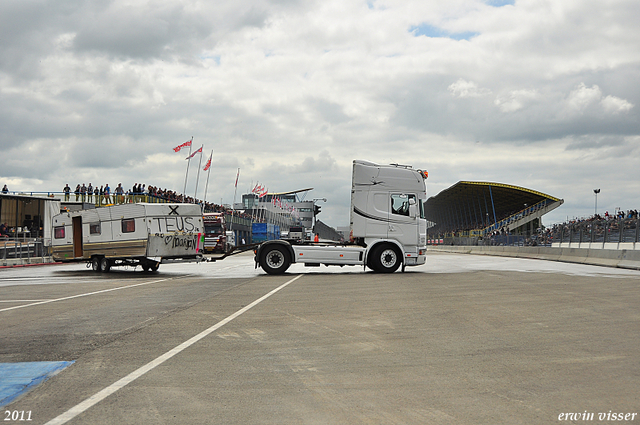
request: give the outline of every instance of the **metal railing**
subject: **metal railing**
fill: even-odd
[[[488,226],[483,229],[484,234],[488,234],[494,231],[498,231],[503,228],[522,219],[547,207],[550,203],[549,199],[545,199],[541,201],[534,205],[526,208],[510,216],[503,219],[498,222]]]
[[[64,192],[39,192],[33,191],[29,192],[23,191],[11,191],[7,193],[12,195],[39,196],[49,198],[58,198],[64,202],[76,202],[91,203],[97,206],[104,206],[117,204],[145,202],[150,203],[164,203],[177,202],[176,200],[172,200],[163,196],[150,194],[146,193],[142,194],[114,194],[113,191],[110,195],[98,194],[99,195],[84,193],[86,194],[76,194],[72,192],[68,194]]]
[[[635,243],[640,242],[640,219],[636,218],[628,218],[626,219],[604,220],[596,220],[573,223],[569,223],[555,226],[552,232],[553,242],[563,244],[576,244],[587,243],[595,245],[602,244],[603,248],[606,244]]]
[[[45,257],[49,255],[47,247],[45,247],[43,238],[18,238],[0,237],[0,265],[4,265],[9,260],[18,260],[30,262],[32,258],[36,258]]]

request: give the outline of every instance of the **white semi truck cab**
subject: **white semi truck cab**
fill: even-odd
[[[426,263],[426,240],[427,224],[424,214],[424,203],[426,199],[426,172],[407,166],[395,164],[381,165],[362,160],[353,160],[350,220],[350,244],[317,243],[292,239],[268,241],[258,247],[255,258],[256,264],[269,274],[280,274],[285,272],[292,263],[303,263],[308,266],[333,265],[361,265],[381,273],[393,273],[400,267],[420,265]]]

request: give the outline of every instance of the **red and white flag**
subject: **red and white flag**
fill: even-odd
[[[200,147],[202,148],[200,148],[191,154],[189,157],[185,158],[186,160],[190,159],[196,155],[198,153],[202,153],[203,149],[203,146]]]
[[[236,179],[235,184],[236,189],[237,187],[238,181],[240,169],[238,168]]]
[[[190,140],[172,149],[176,152],[176,153],[180,151],[181,149],[186,147],[190,147],[192,143],[192,140]]]
[[[203,171],[207,171],[210,168],[212,160],[212,153],[214,152],[212,152],[203,170]]]

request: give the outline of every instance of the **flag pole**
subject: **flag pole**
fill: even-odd
[[[197,191],[199,178],[199,174],[201,166],[201,163],[203,155],[203,144],[200,149],[199,148],[201,154],[199,163],[197,176],[196,180],[196,184],[194,196],[194,203],[197,203]]]
[[[205,187],[204,199],[203,201],[204,205],[206,205],[207,193],[208,189],[208,185],[211,168],[212,155],[213,155],[214,150],[212,149],[209,160],[209,166],[208,170],[207,179]],[[204,211],[204,206],[203,209]]]
[[[184,197],[186,196],[186,192],[187,180],[188,173],[190,162],[191,157],[192,145],[193,135],[190,141],[191,142],[189,146],[190,147],[188,161],[187,167],[185,175],[185,180],[183,194],[183,203],[184,201]]]
[[[240,168],[238,168],[237,173],[235,184],[234,196],[232,206],[231,205],[232,218],[229,229],[232,230],[233,226],[233,220],[234,216],[235,206],[237,191],[238,180],[239,178]]]

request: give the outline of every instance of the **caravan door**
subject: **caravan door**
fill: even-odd
[[[73,250],[75,258],[83,257],[83,246],[82,223],[82,216],[76,216],[72,218],[73,240]]]

